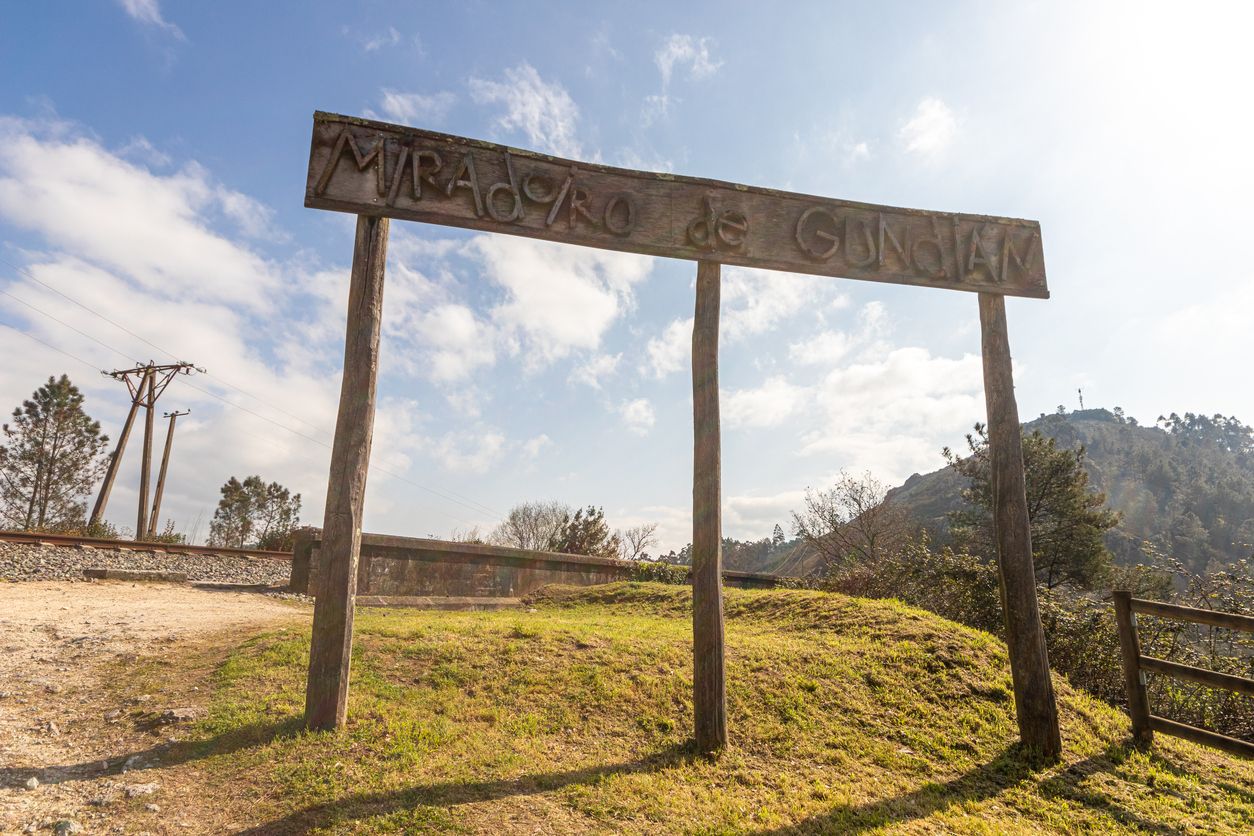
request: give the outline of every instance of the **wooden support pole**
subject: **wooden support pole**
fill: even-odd
[[[1008,648],[1021,741],[1051,759],[1062,754],[1056,702],[1050,674],[1046,645],[1038,604],[1026,494],[1021,432],[1015,396],[1004,297],[998,294],[979,293],[979,300],[993,500],[993,517]]]
[[[721,580],[722,572],[721,531],[721,460],[718,369],[718,350],[720,303],[720,264],[701,260],[698,265],[692,351],[694,443],[692,579],[693,601],[695,741],[698,753],[710,754],[724,749],[728,743],[724,662],[724,622]]]
[[[150,533],[156,532],[159,524],[159,514],[171,452],[177,417],[184,413],[175,412],[169,414],[169,424],[160,467],[148,529]]]
[[[1112,593],[1120,644],[1123,671],[1134,740],[1140,745],[1152,744],[1153,732],[1150,723],[1150,710],[1144,674],[1141,669],[1139,641],[1137,633],[1136,615],[1131,610],[1131,591],[1117,590]]]
[[[114,452],[109,462],[102,486],[91,514],[89,526],[94,527],[103,517],[107,504],[134,421],[137,411],[141,405],[138,395],[132,398],[132,403],[119,438]]]
[[[319,560],[320,572],[314,612],[304,720],[308,729],[341,729],[346,721],[354,609],[364,500],[375,413],[382,302],[389,221],[385,218],[358,216],[349,294],[343,379],[331,459]]]
[[[152,444],[155,398],[155,372],[150,368],[145,373],[138,396],[146,399],[145,404],[146,408],[139,492],[137,525],[134,540],[139,541],[145,540],[147,536],[147,523],[149,507],[149,489],[151,470]]]

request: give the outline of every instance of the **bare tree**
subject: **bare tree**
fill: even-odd
[[[648,559],[647,549],[657,545],[656,531],[658,526],[656,523],[648,523],[632,527],[620,532],[620,556],[627,560],[637,560]]]
[[[827,566],[861,562],[873,562],[878,558],[899,549],[909,541],[913,527],[908,513],[887,499],[887,488],[868,471],[857,478],[842,470],[834,486],[824,491],[807,490],[804,511],[792,513],[796,533],[821,554]]]
[[[562,502],[528,502],[513,507],[502,522],[491,531],[487,539],[492,544],[531,550],[552,550],[564,526],[571,516],[573,510]]]
[[[465,529],[457,528],[453,528],[448,538],[449,541],[459,543],[480,544],[484,544],[485,541],[478,526],[471,526]]]

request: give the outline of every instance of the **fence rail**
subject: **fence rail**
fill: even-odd
[[[1174,721],[1151,713],[1146,685],[1146,671],[1248,695],[1254,695],[1254,680],[1144,655],[1141,653],[1137,628],[1137,613],[1254,633],[1254,617],[1213,611],[1135,598],[1127,591],[1114,591],[1114,601],[1128,701],[1134,739],[1143,744],[1151,744],[1154,731],[1179,737],[1247,757],[1254,757],[1254,743]]]

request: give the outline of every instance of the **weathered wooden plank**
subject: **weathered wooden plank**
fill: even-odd
[[[314,117],[305,206],[483,230],[628,252],[856,279],[1044,298],[1048,293],[1039,224],[1035,221],[889,207],[668,174],[636,171],[563,159],[481,141],[318,111]]]
[[[1155,731],[1189,740],[1196,743],[1220,749],[1236,755],[1254,758],[1254,743],[1245,741],[1207,730],[1183,724],[1152,714],[1149,719],[1150,727]]]
[[[724,664],[724,622],[721,577],[722,570],[721,533],[721,453],[718,376],[718,352],[720,293],[720,265],[714,262],[700,261],[698,265],[692,347],[694,442],[692,579],[693,589],[694,687],[695,740],[697,751],[709,754],[725,748],[728,742]]]
[[[1254,679],[1237,676],[1148,656],[1141,656],[1139,665],[1143,670],[1166,675],[1199,683],[1211,688],[1223,689],[1247,695],[1254,696]]]
[[[321,547],[321,584],[315,606],[306,699],[305,722],[309,729],[337,729],[345,724],[362,515],[375,412],[382,302],[389,222],[386,218],[358,217],[348,305],[343,378],[331,459]]]
[[[1021,433],[1014,388],[1004,300],[1003,296],[981,292],[979,300],[993,498],[993,518],[998,554],[1000,581],[1018,724],[1022,741],[1051,758],[1061,754],[1061,742],[1055,697],[1051,679],[1044,633],[1039,614],[1026,495]]]
[[[1123,671],[1134,740],[1145,745],[1151,742],[1153,733],[1149,722],[1150,710],[1144,674],[1141,670],[1143,661],[1140,652],[1135,613],[1130,608],[1131,593],[1126,590],[1115,590],[1113,597],[1120,646]]]
[[[1240,614],[1221,612],[1141,599],[1133,598],[1130,602],[1131,609],[1135,612],[1156,616],[1204,624],[1210,626],[1254,633],[1254,617]]]

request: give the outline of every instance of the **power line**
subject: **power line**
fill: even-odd
[[[382,467],[374,467],[379,471],[396,479],[452,503],[460,505],[477,514],[488,513],[493,517],[493,521],[499,521],[502,514],[468,497],[458,498],[416,482]],[[187,385],[228,405],[330,450],[331,445],[236,403],[230,401],[218,394],[194,385],[188,381]],[[70,325],[44,310],[28,303],[0,288],[0,293],[10,296],[36,312],[74,331],[122,357],[127,355],[114,347]],[[5,323],[7,327],[83,364],[94,369],[91,363]],[[442,511],[447,515],[462,522],[474,524],[470,521]],[[65,294],[55,291],[69,299]],[[168,355],[164,350],[154,346]]]
[[[151,341],[57,288],[39,279],[28,270],[1,257],[0,262],[12,268],[36,283],[53,292],[75,305],[170,358],[176,360],[180,359],[175,354]],[[211,375],[221,384],[257,401],[320,432],[325,432],[324,428],[318,426],[248,391],[243,389],[216,375]],[[80,331],[78,332],[97,342],[101,342]],[[34,307],[21,300],[13,297],[29,307]],[[203,374],[210,375],[208,371],[201,370]]]

